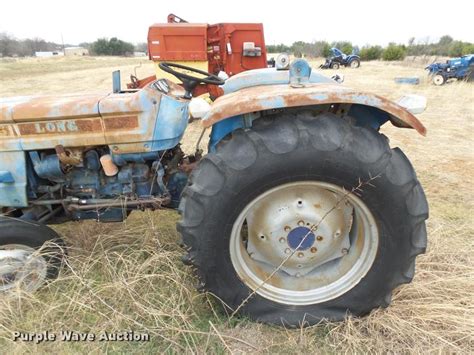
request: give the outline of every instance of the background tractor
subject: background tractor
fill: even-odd
[[[450,59],[445,62],[447,63],[434,63],[426,67],[425,70],[428,70],[429,75],[432,77],[432,81],[435,85],[439,86],[445,84],[447,80],[452,79],[472,81],[474,78],[474,54],[470,54],[457,58]]]
[[[211,73],[181,64],[160,62],[159,69],[180,79],[181,86],[166,78],[159,78],[136,90],[121,90],[116,84],[112,93],[81,95],[17,97],[0,99],[0,291],[34,290],[58,275],[66,247],[60,236],[47,225],[72,220],[93,219],[102,222],[123,221],[131,211],[139,209],[178,208],[182,218],[178,227],[186,253],[183,260],[196,271],[200,289],[216,295],[231,311],[263,322],[294,326],[314,324],[323,319],[342,320],[349,313],[360,317],[375,308],[388,306],[393,288],[413,280],[416,255],[425,252],[428,207],[423,190],[408,159],[399,148],[391,148],[387,137],[378,131],[387,121],[401,128],[413,128],[424,136],[426,129],[414,115],[423,111],[426,103],[422,98],[408,95],[396,103],[373,94],[351,89],[313,71],[306,61],[297,59],[285,70],[270,68],[246,71],[224,80]],[[187,154],[179,147],[190,117],[202,120],[203,130],[211,130],[206,155],[199,146],[193,154]],[[200,84],[215,86],[218,97],[208,106],[193,96]],[[114,83],[121,82],[116,72]]]
[[[360,68],[360,57],[354,54],[348,55],[344,54],[343,52],[336,48],[330,48],[331,56],[326,59],[325,63],[320,66],[320,68],[325,69],[339,69],[341,66],[353,68]]]

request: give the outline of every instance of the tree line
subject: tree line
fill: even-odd
[[[35,52],[48,51],[62,51],[64,47],[69,47],[74,46],[69,44],[60,44],[52,42],[48,42],[41,38],[23,39],[18,39],[7,33],[0,33],[0,57],[19,57],[34,56]],[[114,37],[112,38],[100,38],[91,43],[84,42],[79,44],[80,47],[87,48],[92,55],[105,55],[118,56],[131,55],[135,51],[142,51],[146,52],[147,48],[146,43],[133,44]]]
[[[455,40],[450,36],[446,35],[439,39],[437,43],[429,43],[427,39],[424,43],[415,43],[415,38],[410,38],[407,45],[402,44],[390,43],[385,47],[374,45],[367,45],[360,48],[348,41],[338,41],[334,42],[320,41],[309,42],[297,41],[290,45],[281,44],[273,45],[266,45],[267,53],[279,53],[284,52],[291,53],[298,57],[326,57],[330,56],[330,48],[336,47],[346,54],[358,54],[362,60],[377,60],[381,59],[389,61],[394,60],[402,60],[407,56],[435,55],[442,56],[458,57],[464,55],[474,53],[474,43],[466,42]]]
[[[33,56],[35,52],[42,51],[54,51],[61,50],[62,46],[52,42],[48,42],[43,39],[39,38],[33,38],[29,39],[19,40],[8,34],[4,33],[0,33],[0,56],[6,57],[9,56],[17,56],[21,57],[28,56]]]
[[[358,54],[362,60],[401,60],[408,56],[432,55],[458,57],[467,54],[474,53],[474,43],[465,42],[454,39],[446,34],[435,43],[431,43],[427,40],[423,43],[415,43],[415,37],[409,40],[408,45],[391,43],[384,47],[376,45],[367,45],[360,48],[349,41],[337,41],[333,42],[321,41],[308,42],[296,41],[291,45],[279,44],[266,46],[267,53],[277,53],[286,52],[291,53],[298,57],[330,57],[330,48],[335,47],[347,54]],[[37,51],[61,51],[64,46],[53,42],[48,42],[40,38],[25,39],[20,40],[6,33],[0,33],[0,56],[6,57],[13,56],[34,56]],[[100,38],[91,43],[80,43],[80,47],[87,48],[92,55],[118,56],[131,55],[134,51],[147,52],[147,43],[133,44],[113,37],[109,38]],[[68,44],[64,47],[72,46]]]

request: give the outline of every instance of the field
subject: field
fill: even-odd
[[[390,138],[392,147],[399,146],[411,160],[427,195],[430,207],[428,226],[428,252],[418,258],[414,282],[396,289],[390,308],[375,311],[365,318],[349,318],[343,323],[324,323],[310,328],[291,330],[258,324],[242,318],[229,318],[220,312],[217,301],[209,295],[199,293],[193,288],[196,282],[190,269],[180,263],[181,252],[175,227],[178,216],[174,211],[134,212],[127,221],[117,224],[101,224],[91,221],[69,223],[55,227],[71,247],[68,265],[58,280],[34,295],[0,299],[0,344],[2,353],[76,352],[106,352],[267,353],[353,353],[474,353],[474,302],[474,221],[473,217],[474,135],[474,84],[456,82],[440,87],[432,86],[426,79],[422,64],[370,62],[355,70],[339,69],[345,76],[345,85],[396,99],[404,93],[418,93],[428,97],[428,109],[419,117],[429,131],[426,138],[412,130],[396,128],[387,123],[381,131]],[[124,83],[135,66],[143,62],[137,73],[140,78],[153,73],[152,65],[144,59],[83,57],[70,59],[66,58],[14,60],[0,60],[0,96],[59,94],[66,92],[111,91],[111,70],[121,69]],[[127,331],[150,334],[150,342],[45,342],[38,344],[12,341],[13,331],[58,333],[63,330],[93,333]],[[184,146],[190,153],[200,132],[199,121],[188,127]],[[395,85],[393,77],[405,75],[417,75],[424,79],[419,86]]]

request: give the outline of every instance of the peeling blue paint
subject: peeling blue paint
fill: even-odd
[[[356,95],[351,95],[350,97],[354,102],[365,105],[378,107],[382,105],[382,101],[378,98],[372,95],[360,94]]]
[[[215,152],[215,148],[218,142],[228,134],[233,131],[240,128],[244,128],[244,119],[242,114],[237,116],[231,117],[217,123],[212,126],[208,148],[209,152]]]
[[[258,69],[246,71],[238,74],[226,80],[225,84],[221,86],[225,94],[237,91],[244,88],[262,85],[273,85],[290,84],[289,70],[277,70],[274,68],[268,68],[266,69]],[[334,84],[335,82],[331,79],[313,70],[309,78],[309,83],[329,83]]]
[[[152,151],[170,149],[176,146],[180,141],[184,133],[187,126],[189,117],[188,108],[188,101],[180,100],[176,100],[168,96],[162,95],[153,135],[153,140],[151,148]]]
[[[310,98],[316,101],[324,101],[328,99],[328,95],[327,94],[315,93],[317,94],[312,94],[311,93]]]
[[[263,109],[269,109],[285,107],[286,106],[285,103],[284,99],[280,96],[276,96],[266,99],[260,101],[260,104]]]
[[[19,151],[15,151],[13,152],[0,152],[0,170],[4,172],[9,172],[11,176],[11,181],[0,181],[0,206],[21,207],[26,207],[28,203],[27,200],[26,188],[27,184],[26,173],[26,163],[25,152]]]
[[[7,171],[0,171],[0,183],[12,183],[15,181],[11,172]]]

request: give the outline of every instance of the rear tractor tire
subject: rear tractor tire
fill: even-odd
[[[352,59],[349,63],[348,67],[355,69],[360,67],[360,60],[358,59]]]
[[[46,226],[35,222],[6,217],[0,217],[0,294],[20,290],[28,292],[33,292],[42,286],[50,280],[55,279],[58,275],[62,263],[66,255],[65,244],[58,234],[50,228]]]
[[[336,70],[340,68],[340,64],[336,62],[334,62],[330,64],[330,68]]]
[[[444,75],[440,74],[435,74],[432,79],[433,83],[437,86],[440,86],[445,84],[446,82],[446,77]]]
[[[297,111],[255,121],[251,130],[239,130],[218,144],[216,152],[205,156],[194,171],[184,192],[180,208],[183,217],[177,226],[188,252],[183,261],[194,266],[200,281],[200,289],[214,294],[227,305],[229,314],[238,313],[262,322],[289,326],[312,325],[323,319],[338,321],[350,314],[361,317],[375,308],[388,306],[394,288],[413,279],[415,267],[415,257],[425,251],[427,240],[425,221],[428,216],[428,207],[423,190],[409,161],[399,148],[390,149],[385,137],[372,129],[354,126],[332,114],[313,115],[310,111]]]

